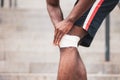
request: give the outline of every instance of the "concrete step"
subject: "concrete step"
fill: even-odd
[[[28,27],[34,26],[35,29],[36,27],[37,26],[43,24],[41,25],[46,26],[49,24],[50,25],[49,19],[48,18],[48,14],[46,10],[44,12],[41,10],[26,10],[22,9],[24,10],[18,9],[1,9],[0,12],[1,17],[0,15],[1,20],[0,18],[1,22],[1,24],[6,24],[11,25],[9,24],[15,25],[19,25],[20,27],[20,25]],[[49,23],[45,24],[44,23],[46,22],[45,21]],[[41,26],[37,27],[39,28]],[[43,28],[45,27],[41,27]]]
[[[17,62],[0,62],[0,73],[38,73],[42,74],[47,73],[51,74],[52,73],[57,73],[58,69],[58,65],[60,64],[56,63],[25,63],[21,62],[23,63]],[[120,74],[120,62],[119,64],[110,62],[101,62],[96,63],[85,63],[85,66],[87,70],[87,73],[92,74]]]
[[[0,58],[1,60],[6,59],[7,61],[20,62],[44,62],[42,61],[49,62],[57,62],[59,59],[59,49],[57,47],[53,46],[52,42],[52,38],[48,37],[50,39],[47,39],[47,36],[45,36],[41,38],[42,34],[36,34],[38,33],[31,34],[33,33],[28,34],[24,34],[17,32],[19,33],[15,33],[9,32],[11,33],[4,33],[6,34],[2,33],[0,35],[1,35],[0,42]],[[96,48],[96,45],[92,45],[90,48],[86,48],[80,47],[79,50],[80,54],[83,59],[84,62],[98,62],[96,61],[100,62],[104,61],[105,55],[105,51],[103,45],[102,46],[99,42],[98,47],[99,45],[99,50],[97,46]],[[119,58],[120,56],[119,51],[120,53],[119,48],[120,47],[115,46],[113,50],[111,52],[111,61],[117,63],[119,62]],[[93,43],[96,44],[97,44],[97,42]],[[28,55],[29,53],[29,57]]]
[[[111,63],[105,62],[101,63],[85,63],[86,69],[87,69],[87,73],[92,74],[120,74],[120,64]],[[52,63],[46,63],[48,64],[42,63],[43,64],[39,63],[34,63],[30,65],[31,67],[31,71],[30,69],[31,73],[56,73],[58,69],[58,65],[59,64],[55,63],[50,64]]]
[[[11,73],[0,73],[0,80],[56,80],[57,78],[56,74],[38,74],[24,73],[17,74]],[[120,80],[120,74],[88,74],[88,80]]]
[[[33,46],[33,45],[21,46],[20,48],[16,48],[16,49],[15,48],[12,48],[12,46],[9,46],[9,47],[5,48],[7,51],[4,51],[4,48],[1,52],[2,53],[3,50],[3,53],[5,53],[5,55],[3,55],[1,54],[1,58],[3,56],[3,58],[5,58],[6,61],[11,61],[11,62],[23,62],[24,63],[24,62],[27,63],[28,62],[29,63],[29,62],[35,62],[36,63],[36,62],[46,62],[46,63],[49,63],[50,62],[50,63],[57,63],[59,61],[59,57],[60,57],[58,49],[51,46],[48,46],[45,49],[42,49],[42,47],[41,46],[39,47],[39,44],[38,47],[34,45],[35,46],[35,48],[32,47],[30,46]],[[86,63],[97,63],[97,62],[104,62],[105,61],[105,54],[104,53],[99,53],[96,51],[96,52],[89,52],[87,53],[87,52],[84,52],[85,51],[81,52],[81,54],[80,54],[84,62]],[[119,57],[120,57],[119,53],[111,54],[110,59],[111,62],[113,62],[113,63],[119,63]],[[43,47],[45,47],[44,45]],[[11,47],[10,49],[9,47]],[[51,47],[50,49],[49,47]],[[9,48],[8,50],[7,48]],[[29,50],[30,47],[30,50]],[[47,49],[45,50],[45,49]],[[38,47],[39,47],[39,48]],[[37,49],[38,48],[38,49]],[[97,53],[96,52],[97,52]],[[28,56],[29,55],[29,56]]]

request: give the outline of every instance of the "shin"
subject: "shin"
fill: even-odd
[[[72,29],[72,31],[69,33],[69,35],[67,35],[67,37],[63,37],[60,43],[60,63],[59,63],[58,77],[57,77],[57,80],[87,80],[86,71],[83,63],[81,58],[77,49],[77,44],[80,39],[79,37],[81,37],[86,34],[81,34],[82,31],[81,31],[81,29],[79,29],[80,31],[78,31],[78,28],[77,29]],[[79,34],[82,35],[82,36],[79,36]],[[77,34],[76,32],[78,32]],[[79,37],[77,37],[78,35]],[[77,30],[77,31],[76,31]],[[74,36],[73,36],[74,35]]]

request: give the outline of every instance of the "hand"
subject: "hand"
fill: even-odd
[[[56,27],[54,35],[54,39],[53,43],[57,46],[59,46],[60,41],[64,35],[68,33],[71,29],[73,25],[73,23],[69,21],[65,20],[62,21],[57,24],[56,23]]]

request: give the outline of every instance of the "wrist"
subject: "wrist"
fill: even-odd
[[[74,20],[70,19],[71,18],[66,18],[65,20],[67,23],[74,24]]]

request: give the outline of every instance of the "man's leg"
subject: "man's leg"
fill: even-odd
[[[60,48],[60,60],[58,74],[58,79],[56,80],[87,80],[87,77],[85,68],[81,58],[78,51],[76,47],[69,47],[65,48]],[[81,38],[83,37],[88,33],[81,28],[82,27],[78,27],[74,26],[76,27],[72,27],[74,28],[67,34],[79,36]]]

